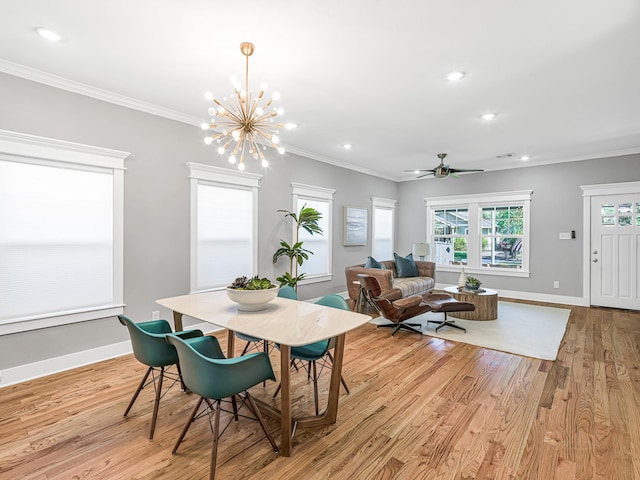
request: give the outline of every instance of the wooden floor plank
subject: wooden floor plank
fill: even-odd
[[[272,452],[255,420],[233,421],[219,442],[218,479],[405,479],[632,480],[640,476],[640,375],[640,312],[600,308],[573,307],[556,362],[543,361],[402,331],[391,338],[390,331],[368,324],[346,335],[344,375],[352,393],[341,392],[338,423],[318,429],[299,428],[293,438],[293,456],[287,459]],[[145,369],[130,355],[0,389],[0,480],[98,479],[189,480],[207,478],[212,437],[207,417],[194,422],[176,456],[170,451],[196,399],[174,387],[162,400],[154,441],[147,440],[154,389],[145,388],[127,418],[122,417],[126,406]],[[313,412],[312,387],[304,372],[292,373],[294,415]],[[256,386],[251,392],[263,401],[278,407],[279,397],[273,398],[276,382],[269,382],[266,387]],[[320,403],[326,404],[329,376],[325,371],[320,378]],[[277,437],[279,424],[268,418],[267,426]],[[279,355],[270,355],[275,371],[279,372]],[[216,334],[226,350],[226,332]]]

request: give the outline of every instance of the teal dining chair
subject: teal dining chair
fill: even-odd
[[[313,380],[315,412],[317,416],[319,414],[318,381],[322,370],[325,366],[330,367],[333,363],[333,358],[330,351],[335,348],[335,337],[310,344],[291,347],[291,353],[292,365],[296,366],[294,361],[299,360],[307,363],[306,369],[308,378]],[[349,311],[350,309],[345,299],[341,296],[337,294],[330,294],[319,299],[316,304]],[[341,382],[347,393],[351,393],[342,375],[341,376]],[[279,392],[281,387],[279,384],[273,396],[275,398]],[[317,366],[317,361],[323,360],[319,372]],[[278,344],[275,348],[279,348]]]
[[[161,398],[174,386],[177,381],[182,382],[176,349],[166,341],[166,335],[174,333],[166,320],[155,320],[137,323],[124,315],[118,315],[118,321],[128,329],[135,358],[140,362],[148,367],[125,411],[123,416],[126,417],[144,387],[153,384],[155,392],[154,403],[149,438],[153,439],[158,413]],[[175,334],[186,339],[203,336],[203,332],[199,330],[187,330]],[[163,394],[162,389],[165,377],[172,382]],[[172,372],[167,369],[176,364],[177,373]],[[147,380],[151,374],[151,380]]]
[[[260,351],[261,344],[264,352],[268,353],[269,349],[269,342],[266,340],[258,338],[253,336],[235,332],[235,335],[242,340],[247,341],[242,351],[241,356],[245,355],[250,347],[254,345],[257,351]],[[290,299],[297,300],[297,294],[294,288],[288,285],[279,288],[277,296],[280,297]]]
[[[194,420],[203,402],[206,402],[206,411],[209,415],[214,412],[213,429],[213,440],[210,469],[210,480],[215,479],[218,443],[220,432],[220,416],[222,399],[231,397],[234,401],[237,395],[242,402],[241,407],[246,405],[260,425],[273,450],[277,453],[278,449],[248,389],[267,380],[275,380],[275,376],[267,353],[261,352],[234,358],[225,358],[217,339],[211,336],[205,336],[188,342],[176,336],[168,336],[167,341],[176,348],[182,369],[184,383],[190,391],[200,396],[172,451],[174,455]],[[234,406],[234,415],[237,421],[237,412]]]

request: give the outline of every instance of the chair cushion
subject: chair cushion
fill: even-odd
[[[430,277],[415,277],[411,278],[398,278],[393,280],[393,287],[399,289],[402,293],[402,297],[407,297],[416,294],[421,294],[432,289],[435,284],[435,280]]]
[[[373,257],[369,256],[366,263],[364,264],[364,268],[370,268],[385,269],[384,265],[375,259]]]
[[[403,257],[395,253],[394,252],[395,264],[396,262],[397,278],[418,277],[419,275],[418,270],[414,260],[413,259],[413,255],[409,254],[407,257]]]

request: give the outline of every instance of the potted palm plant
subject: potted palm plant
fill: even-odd
[[[301,266],[312,252],[303,248],[303,242],[299,240],[300,229],[303,229],[312,235],[316,234],[321,235],[324,233],[318,223],[322,216],[316,209],[309,207],[304,204],[298,213],[282,210],[277,210],[286,214],[284,218],[291,217],[296,227],[295,240],[291,245],[284,240],[280,240],[280,246],[273,256],[273,262],[275,265],[282,256],[289,258],[289,271],[276,278],[281,286],[289,285],[297,290],[297,284],[304,276],[304,274],[298,274],[298,267]]]

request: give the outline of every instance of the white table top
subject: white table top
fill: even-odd
[[[266,310],[255,312],[238,311],[237,304],[230,300],[225,290],[179,296],[157,300],[158,304],[179,313],[238,332],[290,346],[300,346],[340,335],[368,322],[372,318],[367,315],[320,305],[278,297],[268,304]]]

